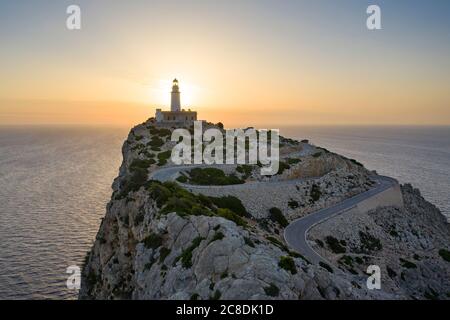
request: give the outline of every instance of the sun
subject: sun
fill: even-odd
[[[170,106],[170,95],[172,88],[172,83],[173,79],[160,79],[150,86],[149,90],[149,94],[151,102],[161,106],[166,107]],[[181,107],[187,109],[192,108],[198,103],[199,95],[201,88],[193,83],[187,81],[183,81],[183,78],[177,78],[179,82],[179,86],[181,95]]]

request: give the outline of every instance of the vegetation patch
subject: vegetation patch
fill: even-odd
[[[445,261],[450,262],[450,251],[449,251],[445,249],[440,249],[439,252],[439,254]]]
[[[171,250],[171,249],[164,247],[163,246],[160,250],[160,254],[159,261],[161,263],[163,263],[168,255],[170,254]]]
[[[242,174],[243,175],[243,179],[246,179],[251,176],[253,170],[253,166],[243,164],[245,165],[241,165],[237,166],[236,171]]]
[[[359,235],[361,243],[361,249],[364,251],[377,251],[382,249],[382,245],[380,240],[368,233],[361,231],[359,231]]]
[[[414,263],[402,258],[400,258],[401,265],[405,268],[409,269],[413,269],[417,268],[417,265],[415,264]]]
[[[332,236],[327,236],[325,239],[325,241],[333,253],[339,254],[344,253],[346,252],[346,248],[343,246],[341,244],[338,239],[337,239]]]
[[[199,300],[199,296],[200,297],[198,293],[195,293],[191,295],[190,300]]]
[[[319,186],[315,184],[314,183],[311,187],[310,193],[311,199],[313,203],[319,200],[322,194],[321,190]]]
[[[221,292],[219,290],[215,290],[214,294],[210,297],[210,300],[219,300],[221,296]]]
[[[322,154],[322,152],[317,152],[311,155],[315,158],[316,158],[320,157]]]
[[[311,264],[309,260],[301,254],[297,252],[291,251],[289,251],[289,255],[292,257],[296,258],[300,258],[306,262],[307,264]]]
[[[275,284],[271,283],[269,286],[264,288],[265,294],[268,296],[275,297],[279,296],[279,289]]]
[[[289,165],[294,165],[301,162],[301,159],[295,158],[287,158],[286,161]]]
[[[211,243],[218,240],[222,240],[225,236],[222,232],[218,231],[220,232],[216,232],[213,237],[210,241],[209,243]]]
[[[386,269],[389,277],[392,279],[396,278],[397,274],[393,269],[388,266],[386,266]]]
[[[247,237],[244,237],[244,240],[245,244],[253,248],[255,247],[255,245],[251,239]]]
[[[183,267],[187,269],[191,267],[192,265],[192,254],[195,249],[199,246],[202,240],[204,240],[204,238],[202,237],[198,237],[194,239],[189,247],[183,251],[180,257],[181,261]]]
[[[223,170],[216,168],[194,168],[188,172],[189,176],[189,183],[197,185],[228,185],[243,184],[245,181],[239,178],[235,174],[226,175]]]
[[[289,252],[289,249],[279,240],[274,237],[270,236],[267,236],[266,239],[284,251]]]
[[[321,261],[320,260],[319,265],[325,269],[329,272],[331,273],[335,272],[333,270],[327,263]]]
[[[218,198],[210,198],[202,194],[196,195],[179,186],[177,183],[169,182],[149,181],[146,185],[147,190],[150,192],[151,198],[155,200],[158,207],[161,208],[159,214],[167,214],[173,211],[181,216],[192,215],[219,216],[232,221],[241,226],[246,227],[247,223],[241,216],[248,216],[247,212],[239,199],[235,197],[229,196]]]
[[[221,208],[217,209],[217,215],[226,219],[234,222],[238,225],[244,227],[248,226],[247,225],[247,222],[234,212],[226,208]]]
[[[353,258],[351,256],[346,255],[342,256],[339,260],[339,263],[344,264],[350,267],[353,267]]]
[[[221,197],[209,197],[213,204],[220,208],[224,208],[228,209],[241,216],[249,217],[250,216],[245,207],[239,198],[232,196],[225,196]]]
[[[167,164],[167,160],[171,157],[171,150],[167,150],[167,151],[162,152],[157,155],[158,161],[158,166],[162,166],[166,164]]]
[[[144,246],[148,249],[155,249],[161,246],[162,244],[162,236],[152,233],[151,233],[143,240]]]
[[[279,161],[279,169],[277,173],[281,175],[285,170],[290,169],[290,165],[288,163],[281,161]]]
[[[176,178],[177,181],[181,183],[187,183],[188,179],[184,174],[182,174]]]
[[[295,265],[294,261],[291,257],[287,256],[281,256],[280,259],[279,264],[278,262],[279,267],[288,271],[292,273],[293,275],[297,273],[297,269]]]
[[[270,215],[270,219],[275,222],[279,224],[284,228],[287,226],[288,226],[289,223],[279,208],[274,207],[269,210]]]
[[[163,146],[165,142],[159,137],[157,136],[153,136],[150,142],[147,143],[147,146],[149,146],[153,148],[159,148]]]
[[[289,208],[294,209],[298,208],[299,207],[299,203],[296,201],[292,199],[291,198],[288,202],[288,204]]]

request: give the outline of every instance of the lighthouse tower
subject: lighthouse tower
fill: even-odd
[[[197,120],[197,112],[190,109],[187,110],[181,109],[180,98],[180,93],[177,79],[174,79],[171,94],[171,102],[170,111],[164,111],[161,109],[156,109],[155,117],[155,121],[161,125],[171,125],[169,126],[178,125],[182,125],[191,124]]]
[[[181,111],[180,100],[180,93],[177,79],[174,79],[171,93],[171,111],[173,112],[177,112]]]

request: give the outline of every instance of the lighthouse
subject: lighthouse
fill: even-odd
[[[180,93],[177,79],[174,79],[171,93],[171,111],[173,112],[177,112],[181,111],[180,98]]]
[[[186,110],[181,108],[180,97],[180,93],[177,79],[174,79],[173,82],[171,94],[171,100],[170,111],[164,111],[159,108],[156,109],[155,116],[155,121],[161,125],[167,124],[168,125],[172,125],[174,124],[183,126],[192,123],[197,120],[197,112],[190,109]]]

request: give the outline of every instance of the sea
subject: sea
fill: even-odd
[[[67,280],[73,267],[80,267],[87,252],[91,247],[112,192],[111,185],[118,172],[122,160],[121,147],[128,134],[129,128],[68,126],[29,126],[17,127],[5,126],[0,128],[0,299],[77,299],[78,290],[67,287]],[[357,160],[370,169],[397,179],[402,183],[410,183],[421,190],[423,196],[442,210],[443,214],[450,218],[450,127],[335,127],[327,126],[319,127],[280,127],[282,135],[298,139],[309,139],[311,143]]]

